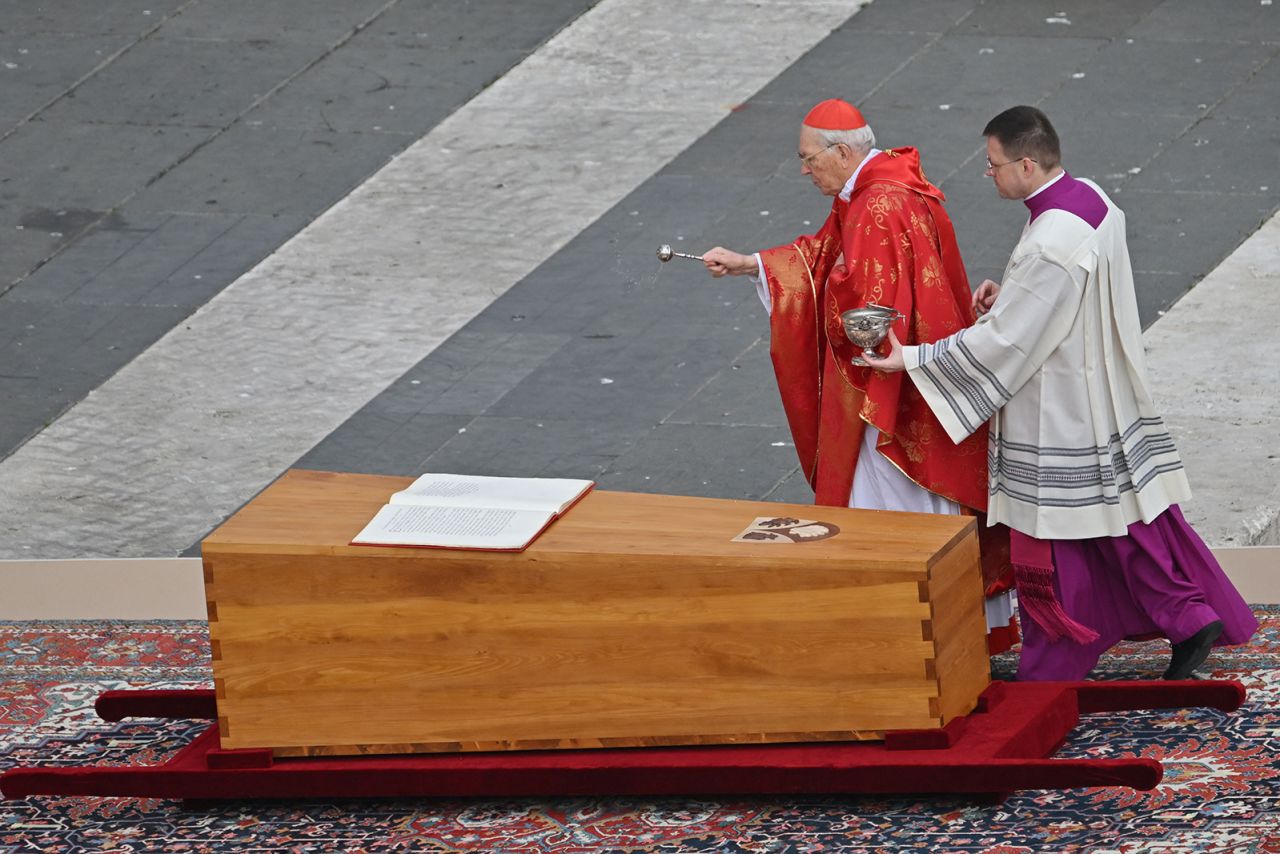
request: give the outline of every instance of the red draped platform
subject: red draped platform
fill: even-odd
[[[36,795],[128,796],[199,800],[234,798],[487,797],[602,795],[968,793],[998,798],[1014,790],[1114,786],[1151,790],[1162,778],[1162,766],[1151,758],[1052,759],[1083,713],[1204,706],[1232,712],[1242,704],[1245,691],[1238,681],[991,683],[974,712],[938,730],[887,732],[884,742],[853,742],[291,758],[273,758],[269,750],[221,750],[215,725],[160,766],[15,768],[0,775],[0,790],[7,799]],[[216,701],[212,690],[150,691],[106,691],[95,704],[102,719],[115,722],[126,717],[214,718]]]

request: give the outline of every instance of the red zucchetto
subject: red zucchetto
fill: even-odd
[[[853,130],[865,127],[867,123],[858,109],[847,102],[839,99],[828,99],[814,106],[804,119],[803,124],[810,127],[823,130]]]

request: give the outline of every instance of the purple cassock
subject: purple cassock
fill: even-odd
[[[1217,619],[1224,627],[1215,645],[1245,644],[1257,629],[1257,620],[1205,544],[1186,521],[1179,507],[1174,504],[1150,523],[1137,522],[1129,526],[1127,536],[1052,541],[1055,593],[1064,610],[1072,619],[1099,634],[1091,643],[1078,643],[1066,637],[1051,642],[1035,620],[1022,621],[1023,641],[1017,679],[1022,680],[1083,680],[1104,651],[1124,639],[1157,633],[1176,643],[1187,639]]]
[[[1177,643],[1188,639],[1213,622],[1220,621],[1224,629],[1214,645],[1245,644],[1257,629],[1257,620],[1205,544],[1186,521],[1178,505],[1173,504],[1149,523],[1139,521],[1128,526],[1127,536],[1038,542],[1052,546],[1053,592],[1069,622],[1096,637],[1088,641],[1047,631],[1033,616],[1022,621],[1023,641],[1017,679],[1022,680],[1079,680],[1085,678],[1105,650],[1127,638],[1158,635]],[[1066,175],[1025,202],[1034,220],[1048,210],[1061,210],[1075,215],[1096,230],[1107,215],[1108,205],[1091,186]]]

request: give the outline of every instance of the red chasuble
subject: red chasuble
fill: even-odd
[[[958,446],[952,442],[905,373],[885,373],[853,365],[850,360],[861,351],[844,336],[840,312],[874,303],[895,308],[907,318],[894,324],[894,332],[904,344],[930,343],[975,322],[969,285],[941,191],[925,178],[914,147],[883,151],[863,165],[849,203],[835,198],[829,218],[815,235],[761,253],[771,297],[771,354],[783,402],[799,458],[820,505],[846,506],[850,493],[865,422],[880,430],[878,451],[919,486],[974,510],[985,511],[987,500],[987,430],[985,425]]]
[[[924,177],[916,148],[885,150],[862,166],[849,203],[835,198],[830,216],[815,235],[799,238],[791,245],[760,252],[771,297],[771,355],[783,403],[802,468],[814,490],[817,505],[847,506],[866,423],[879,429],[878,451],[916,484],[984,516],[987,504],[987,425],[958,445],[953,443],[905,373],[885,373],[853,365],[850,360],[861,351],[845,337],[840,313],[872,303],[896,308],[906,319],[894,323],[894,332],[904,344],[932,343],[974,323],[971,293],[950,220],[943,207],[944,194]],[[981,518],[979,528],[987,595],[1008,589],[1008,529],[987,527]]]

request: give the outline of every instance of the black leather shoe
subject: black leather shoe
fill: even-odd
[[[1222,633],[1223,627],[1221,621],[1214,621],[1204,627],[1188,639],[1172,645],[1171,663],[1162,677],[1167,680],[1184,680],[1191,677],[1195,669],[1201,665],[1208,656],[1214,643]]]

